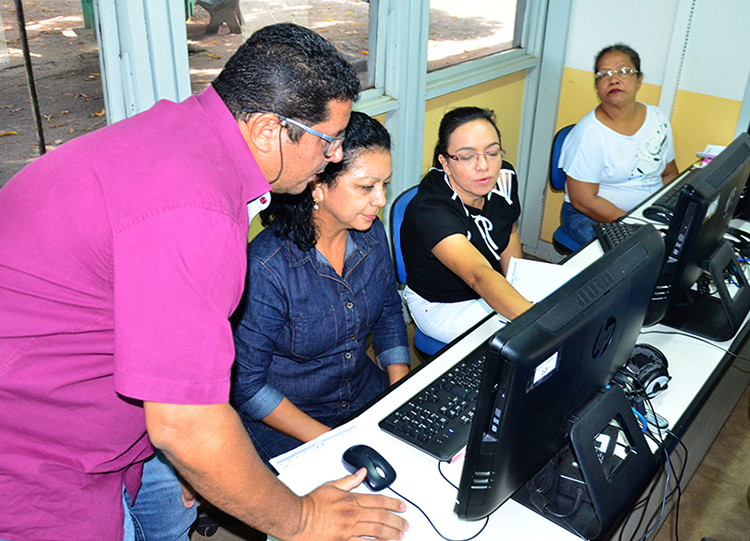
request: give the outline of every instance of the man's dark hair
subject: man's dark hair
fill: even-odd
[[[594,73],[598,72],[599,68],[599,63],[604,55],[614,52],[619,52],[624,54],[629,57],[629,58],[637,72],[637,76],[642,76],[640,58],[637,52],[629,46],[623,43],[617,43],[612,45],[611,45],[604,48],[598,52],[595,58]]]
[[[356,101],[360,87],[358,78],[353,68],[328,41],[309,29],[288,22],[264,27],[254,33],[231,57],[212,85],[237,120],[248,114],[241,112],[243,108],[255,111],[269,111],[313,125],[328,120],[328,105],[331,100]],[[302,131],[289,129],[290,138],[297,141]]]
[[[260,213],[262,224],[271,227],[278,237],[293,240],[300,250],[307,251],[316,246],[317,232],[314,222],[313,210],[314,202],[310,185],[299,195],[285,194],[273,194],[270,206]],[[334,186],[339,176],[349,170],[356,159],[364,153],[370,151],[390,151],[391,147],[390,135],[383,125],[376,120],[363,113],[354,111],[351,115],[345,134],[345,139],[342,146],[344,158],[339,162],[330,162],[322,173],[318,174],[318,181],[330,188]]]
[[[499,143],[502,149],[501,135],[496,123],[496,118],[494,112],[489,109],[470,106],[465,107],[458,107],[446,113],[442,119],[439,127],[438,138],[434,151],[433,162],[433,167],[441,168],[442,166],[438,158],[440,155],[447,156],[448,150],[449,140],[454,131],[464,124],[479,119],[485,120],[491,124],[497,134]]]

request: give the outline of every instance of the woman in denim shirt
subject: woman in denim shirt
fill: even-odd
[[[365,114],[353,112],[344,138],[342,162],[331,163],[302,194],[294,196],[274,196],[270,207],[260,214],[266,229],[254,238],[248,248],[248,272],[244,300],[235,316],[240,318],[235,331],[236,358],[232,400],[261,457],[266,461],[326,432],[408,372],[409,356],[406,331],[385,229],[377,215],[385,203],[385,192],[391,176],[390,136],[383,126]],[[381,369],[366,355],[366,339],[372,331]]]

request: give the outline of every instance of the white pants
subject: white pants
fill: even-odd
[[[407,286],[403,292],[411,315],[419,329],[427,335],[444,343],[448,343],[483,319],[489,314],[495,314],[499,321],[506,322],[505,318],[495,313],[493,309],[482,299],[471,300],[451,303],[441,303],[427,301]]]

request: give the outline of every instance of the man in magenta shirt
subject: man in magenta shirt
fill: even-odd
[[[228,399],[234,350],[229,318],[241,298],[245,274],[249,206],[261,204],[268,191],[297,193],[329,161],[341,160],[340,139],[359,89],[356,74],[326,41],[307,29],[285,24],[260,29],[238,50],[209,89],[180,103],[161,101],[150,110],[70,142],[28,165],[0,191],[0,537],[7,540],[123,540],[122,486],[137,503],[142,463],[158,448],[202,496],[247,523],[284,540],[338,539],[364,535],[398,540],[407,524],[389,511],[403,511],[402,502],[381,496],[348,493],[363,480],[363,472],[324,486],[301,498],[294,495],[262,464]]]

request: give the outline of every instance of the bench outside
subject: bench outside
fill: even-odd
[[[244,23],[239,5],[239,0],[195,0],[195,2],[209,13],[210,19],[205,31],[208,34],[216,34],[222,23],[226,23],[229,28],[230,32],[234,34],[241,33],[241,27]]]

